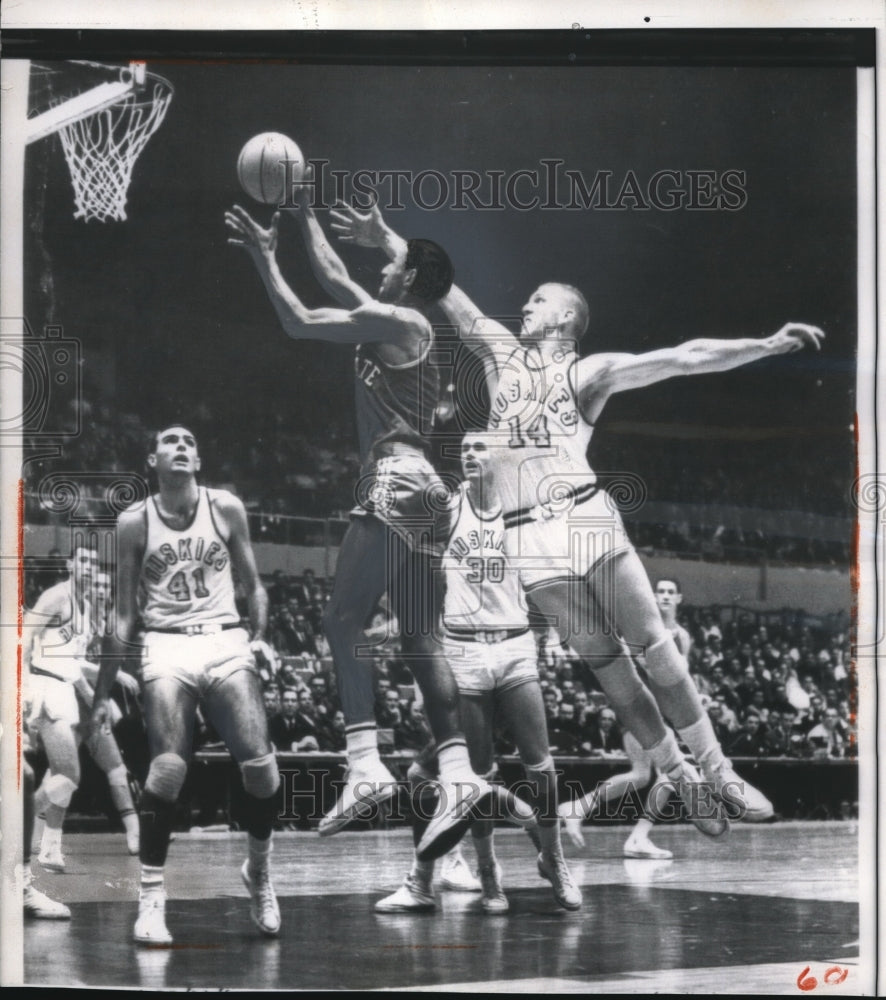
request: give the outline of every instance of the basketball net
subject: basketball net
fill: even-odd
[[[135,161],[150,138],[163,122],[172,96],[172,89],[168,82],[152,74],[148,74],[143,89],[135,89],[112,106],[62,127],[59,132],[74,191],[75,219],[126,220],[126,200]]]

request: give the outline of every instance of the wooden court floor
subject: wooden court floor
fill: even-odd
[[[169,854],[167,923],[176,941],[170,948],[145,949],[130,942],[136,907],[138,862],[126,854],[122,834],[86,833],[65,835],[68,872],[54,875],[34,866],[38,885],[71,906],[71,922],[29,921],[23,927],[25,985],[231,990],[326,989],[462,992],[630,993],[873,994],[870,963],[859,962],[859,880],[856,825],[848,822],[796,822],[756,826],[736,825],[723,841],[709,841],[685,825],[658,828],[654,840],[675,853],[673,862],[628,860],[621,853],[628,826],[586,829],[586,847],[565,849],[585,899],[582,911],[570,914],[556,907],[548,884],[538,877],[530,842],[522,832],[507,827],[496,834],[511,911],[505,916],[484,916],[475,894],[438,892],[438,912],[425,915],[379,915],[371,905],[398,886],[411,860],[411,839],[407,830],[345,832],[325,840],[310,832],[279,833],[275,840],[274,873],[284,923],[280,939],[264,940],[254,932],[238,870],[245,852],[245,835],[236,833],[178,833]],[[469,840],[464,854],[474,862]]]

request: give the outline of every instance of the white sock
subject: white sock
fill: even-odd
[[[249,871],[253,873],[258,873],[263,871],[267,868],[270,855],[272,851],[272,839],[260,840],[248,834]]]
[[[435,861],[421,861],[414,857],[410,876],[423,885],[430,888],[434,875],[435,865]]]
[[[649,833],[653,827],[653,823],[649,820],[645,818],[640,818],[637,821],[628,839],[628,843],[644,842],[648,840]]]
[[[140,881],[142,893],[162,892],[164,888],[164,867],[160,866],[153,866],[142,864]]]
[[[663,739],[648,750],[659,770],[671,775],[679,772],[683,759],[673,733],[669,729]]]
[[[495,863],[496,859],[494,849],[493,835],[490,833],[486,836],[473,836],[473,843],[477,856],[478,864],[483,868]]]
[[[377,729],[374,724],[366,723],[352,729],[346,729],[346,751],[349,763],[370,763],[374,760],[380,761],[377,742]]]
[[[437,751],[437,756],[441,778],[452,781],[461,778],[468,779],[474,776],[470,763],[467,747],[463,740],[456,739],[445,743]]]
[[[715,734],[709,717],[705,713],[700,719],[688,726],[679,729],[679,735],[688,748],[699,765],[704,768],[710,768],[717,767],[725,759],[723,753]]]
[[[41,853],[48,853],[51,851],[61,849],[61,844],[62,832],[61,828],[55,828],[45,825],[43,831],[41,842]]]

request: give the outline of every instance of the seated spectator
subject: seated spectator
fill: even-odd
[[[329,716],[323,718],[320,722],[318,728],[318,741],[320,750],[330,752],[344,752],[346,748],[345,723],[344,713],[341,709],[337,709]]]
[[[837,710],[828,708],[824,711],[821,721],[807,732],[806,737],[807,752],[815,759],[840,758],[845,757],[845,741],[838,728],[839,716]]]
[[[575,721],[575,708],[573,704],[565,699],[560,703],[556,718],[548,719],[548,736],[551,754],[572,755],[577,754],[579,745],[577,728]]]
[[[726,709],[722,702],[714,698],[708,705],[707,710],[716,737],[721,746],[727,745],[731,740],[733,735],[737,730],[737,725],[733,728],[727,724],[725,719]]]
[[[765,752],[765,743],[763,729],[759,715],[750,711],[745,718],[739,731],[732,736],[728,743],[724,744],[724,750],[727,755],[740,756],[762,756]]]
[[[281,706],[280,693],[276,684],[271,684],[263,687],[263,699],[266,718],[269,720],[281,711]]]
[[[580,749],[584,755],[595,757],[623,756],[622,734],[617,722],[615,712],[608,707],[604,707],[597,713],[595,721],[591,725],[582,735],[587,738],[583,740]]]
[[[417,699],[413,698],[408,703],[406,710],[402,715],[401,719],[393,724],[394,738],[394,749],[400,751],[410,751],[417,752],[423,749],[431,740],[431,734],[424,715],[422,705]]]
[[[402,721],[403,715],[398,691],[389,685],[384,691],[376,705],[376,721],[379,728],[392,729]]]
[[[331,717],[337,705],[329,690],[329,679],[325,671],[310,677],[308,685],[313,697],[314,707],[318,718]]]
[[[270,739],[277,752],[295,752],[319,749],[316,723],[312,716],[306,717],[302,696],[306,695],[310,700],[310,691],[299,692],[295,687],[288,687],[281,694],[281,712],[270,719],[268,725]]]

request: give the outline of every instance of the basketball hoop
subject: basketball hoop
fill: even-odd
[[[127,194],[135,162],[147,142],[162,123],[173,95],[172,85],[162,77],[145,71],[144,64],[133,63],[129,68],[120,70],[120,80],[131,88],[114,103],[96,112],[62,125],[58,130],[74,188],[75,218],[125,221]]]

